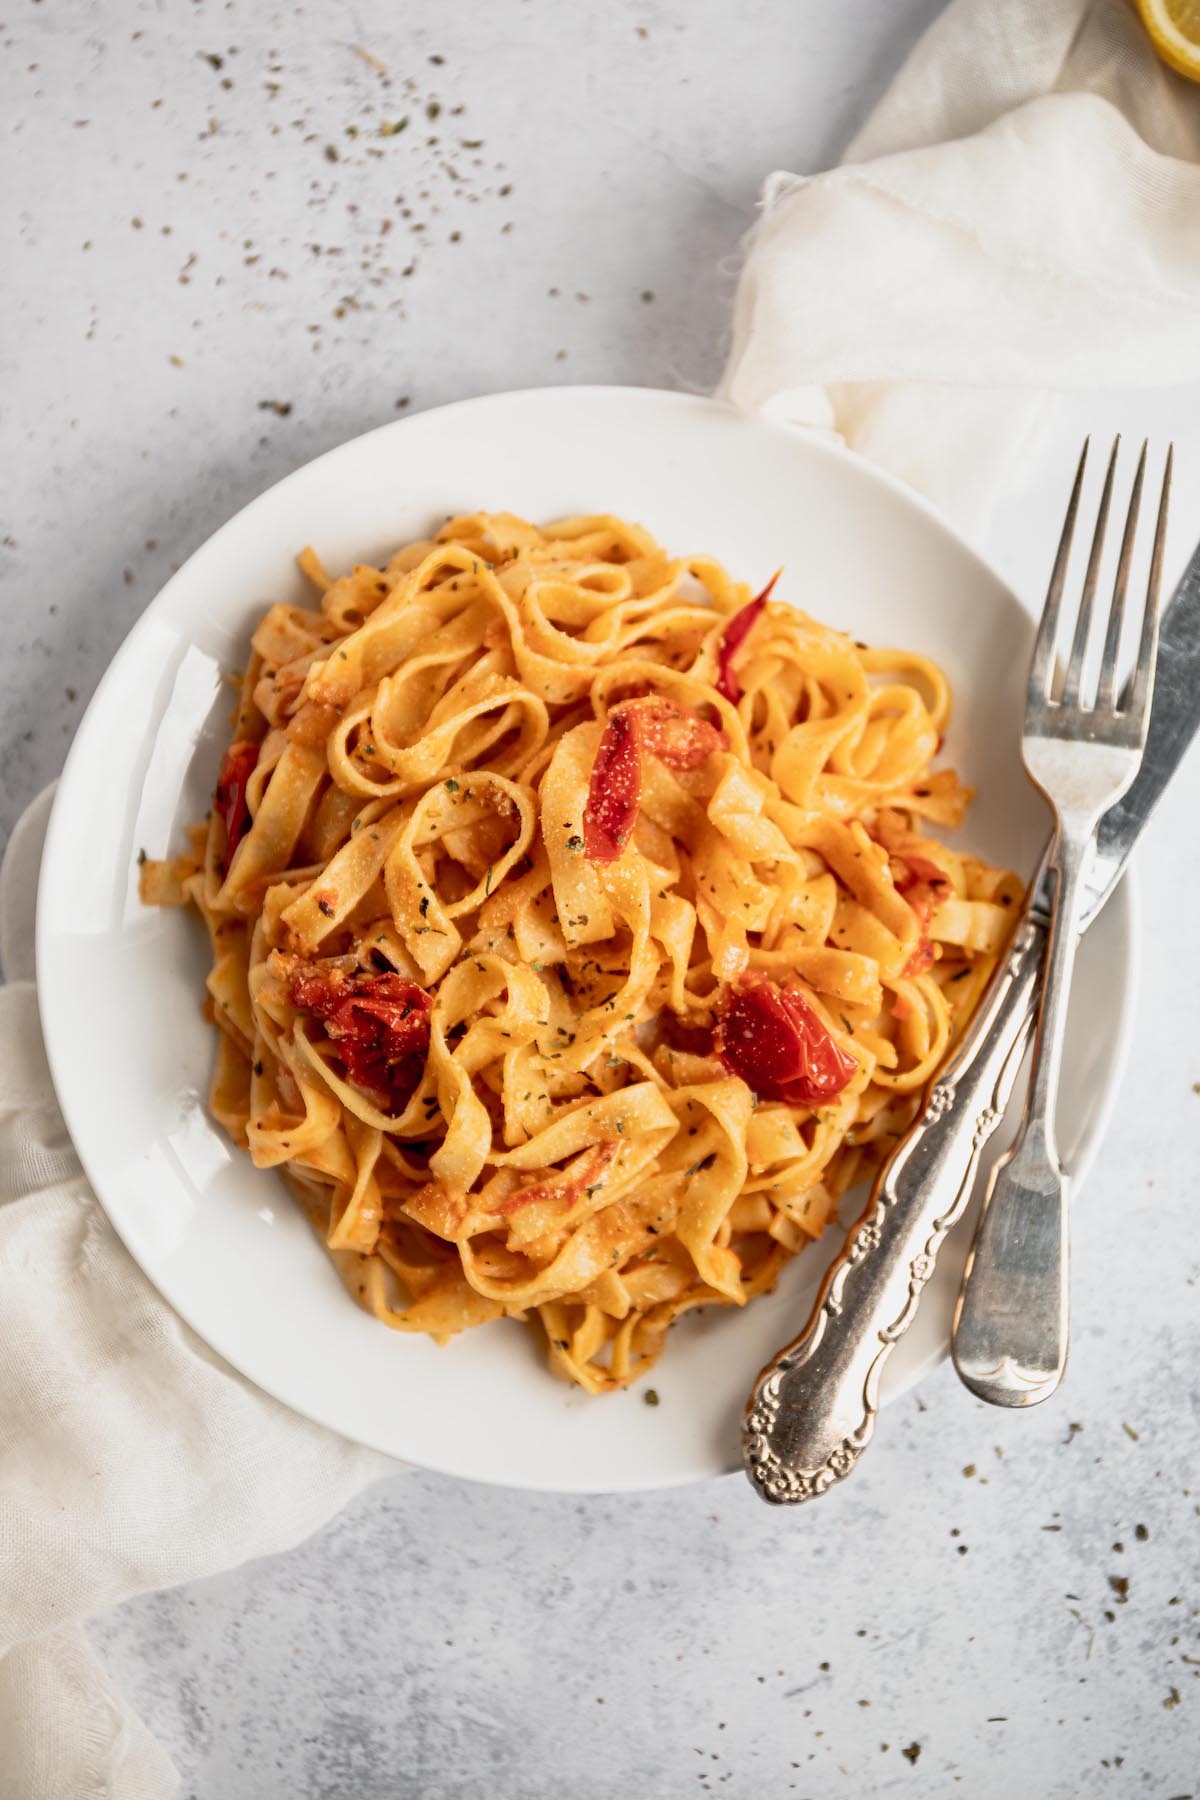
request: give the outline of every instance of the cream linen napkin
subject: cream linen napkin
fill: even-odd
[[[778,172],[765,185],[760,220],[750,236],[735,305],[733,343],[719,392],[745,411],[831,431],[932,498],[966,531],[979,534],[1052,390],[1151,387],[1200,380],[1200,89],[1159,64],[1128,0],[954,0],[919,43],[839,168],[809,179]]]
[[[833,430],[946,505],[964,524],[977,520],[1035,414],[1038,394],[1056,386],[1126,386],[1188,379],[1200,367],[1200,122],[1200,97],[1157,66],[1123,0],[955,0],[918,47],[850,152],[855,165],[809,180],[772,177],[737,297],[733,348],[722,389],[739,407]],[[0,1800],[157,1800],[175,1788],[172,1765],[107,1682],[87,1647],[79,1621],[128,1595],[200,1576],[297,1541],[391,1464],[303,1422],[241,1380],[187,1330],[145,1283],[106,1223],[80,1173],[50,1093],[32,987],[32,893],[46,809],[42,802],[16,833],[0,884],[0,940],[9,982],[0,1003]]]
[[[348,1443],[275,1402],[228,1367],[182,1323],[140,1274],[93,1197],[65,1132],[45,1064],[33,980],[33,899],[51,794],[44,794],[17,825],[0,871],[0,949],[8,984],[0,989],[0,1800],[160,1800],[178,1787],[173,1764],[108,1682],[81,1629],[81,1620],[131,1595],[188,1581],[286,1547],[308,1535],[367,1483],[401,1465]]]

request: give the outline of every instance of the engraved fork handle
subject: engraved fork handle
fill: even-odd
[[[881,1171],[867,1205],[828,1272],[806,1328],[761,1372],[748,1404],[743,1429],[743,1455],[747,1473],[767,1501],[786,1505],[813,1499],[850,1472],[873,1434],[883,1369],[892,1348],[911,1323],[946,1233],[961,1215],[970,1195],[982,1149],[997,1127],[1017,1076],[1035,1017],[1035,995],[1046,944],[1045,926],[1027,913],[955,1056],[932,1086],[925,1109]]]

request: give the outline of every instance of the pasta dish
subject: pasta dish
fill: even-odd
[[[935,761],[951,708],[945,677],[924,656],[859,644],[772,595],[803,584],[781,573],[756,596],[708,556],[670,557],[643,528],[610,516],[573,517],[539,529],[507,513],[453,517],[435,536],[333,580],[310,549],[299,560],[317,595],[312,606],[272,604],[256,628],[211,809],[182,856],[142,868],[143,899],[199,909],[213,949],[205,1006],[218,1031],[210,1110],[259,1167],[282,1169],[300,1195],[353,1295],[389,1328],[444,1338],[501,1317],[527,1321],[543,1339],[553,1371],[593,1394],[627,1385],[653,1365],[675,1320],[703,1305],[741,1306],[765,1291],[904,1132],[1003,950],[1022,890],[1016,877],[942,844],[933,832],[961,823],[970,792]]]

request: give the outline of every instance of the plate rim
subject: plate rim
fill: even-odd
[[[433,1462],[409,1460],[361,1431],[351,1436],[317,1404],[303,1404],[247,1372],[193,1321],[190,1305],[180,1305],[136,1252],[107,1202],[79,1145],[74,1124],[79,1115],[60,1076],[57,1043],[49,1016],[51,936],[48,871],[61,856],[59,840],[67,821],[71,776],[86,752],[89,727],[143,636],[153,630],[156,617],[167,610],[173,589],[188,578],[193,564],[286,488],[331,460],[424,420],[519,403],[555,404],[564,396],[645,402],[699,412],[723,414],[787,441],[801,440],[809,451],[851,465],[860,477],[891,495],[929,524],[1028,617],[1030,612],[1006,580],[924,495],[833,437],[775,419],[745,414],[720,398],[640,385],[591,383],[550,385],[469,396],[382,423],[333,445],[261,490],[194,547],[147,604],[114,652],[80,719],[56,785],[39,866],[35,926],[35,961],[38,1010],[53,1085],[68,1131],[94,1195],[121,1242],[164,1303],[240,1377],[299,1416],[391,1458],[398,1468],[421,1468],[484,1486],[500,1485],[522,1491],[576,1493],[629,1493],[659,1491],[695,1480],[719,1478],[719,1473],[622,1478],[614,1468],[612,1484],[579,1486],[567,1478],[560,1484],[484,1475]],[[1114,1049],[1092,1108],[1072,1182],[1081,1182],[1092,1167],[1109,1126],[1130,1053],[1133,1017],[1140,983],[1140,900],[1136,869],[1129,867],[1117,887],[1126,918],[1121,1002],[1113,1023]],[[949,1357],[948,1339],[883,1404],[912,1388]]]

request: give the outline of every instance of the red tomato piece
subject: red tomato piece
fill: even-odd
[[[741,695],[740,683],[732,667],[732,660],[763,612],[774,587],[783,571],[778,569],[761,593],[730,618],[717,645],[717,691],[732,704],[736,704]]]
[[[354,978],[337,968],[325,969],[311,967],[303,970],[294,977],[290,993],[291,1002],[299,1010],[306,1012],[323,1021],[329,1019],[340,1004],[354,992]]]
[[[924,973],[933,964],[934,958],[933,946],[927,931],[923,928],[917,945],[904,967],[902,973],[905,978],[912,979]]]
[[[894,877],[894,885],[916,915],[920,929],[920,940],[903,971],[905,978],[913,978],[925,972],[935,960],[928,932],[931,916],[943,899],[943,891],[951,886],[949,878],[939,865],[918,853],[905,852],[894,859],[903,865],[902,873]]]
[[[584,852],[591,861],[600,862],[614,861],[625,848],[638,816],[642,779],[641,753],[634,721],[629,711],[615,713],[608,721],[601,739],[591,774],[583,824]]]
[[[571,1175],[558,1174],[519,1189],[494,1209],[497,1213],[506,1216],[534,1202],[558,1201],[563,1211],[573,1206],[587,1188],[597,1185],[615,1159],[620,1147],[617,1139],[599,1142],[591,1154],[580,1161]]]
[[[727,1071],[743,1079],[761,1097],[782,1100],[794,1106],[816,1106],[835,1098],[859,1070],[857,1061],[838,1046],[800,991],[781,989],[765,976],[752,974],[744,977],[721,998],[716,1039],[717,1052]]]
[[[667,699],[657,697],[633,703],[630,708],[642,752],[655,755],[669,767],[679,770],[698,768],[713,751],[727,747],[728,740],[724,732],[691,710]]]
[[[949,885],[949,877],[939,865],[918,853],[907,851],[896,856],[895,860],[903,865],[902,872],[893,879],[898,892],[905,894],[918,883]]]
[[[292,983],[291,999],[296,1008],[320,1020],[352,1080],[382,1096],[393,1110],[398,1110],[419,1083],[429,1045],[430,996],[417,984],[396,974],[350,976],[339,970],[312,970],[299,974]]]
[[[226,827],[228,853],[230,858],[250,827],[251,819],[247,797],[248,782],[258,762],[260,746],[252,742],[242,741],[231,746],[224,755],[218,777],[213,806]]]
[[[640,804],[643,755],[652,753],[673,769],[696,769],[713,751],[727,746],[726,734],[697,714],[671,700],[654,696],[626,701],[610,714],[593,764],[583,822],[583,848],[589,861],[609,862],[622,855],[636,823]]]

